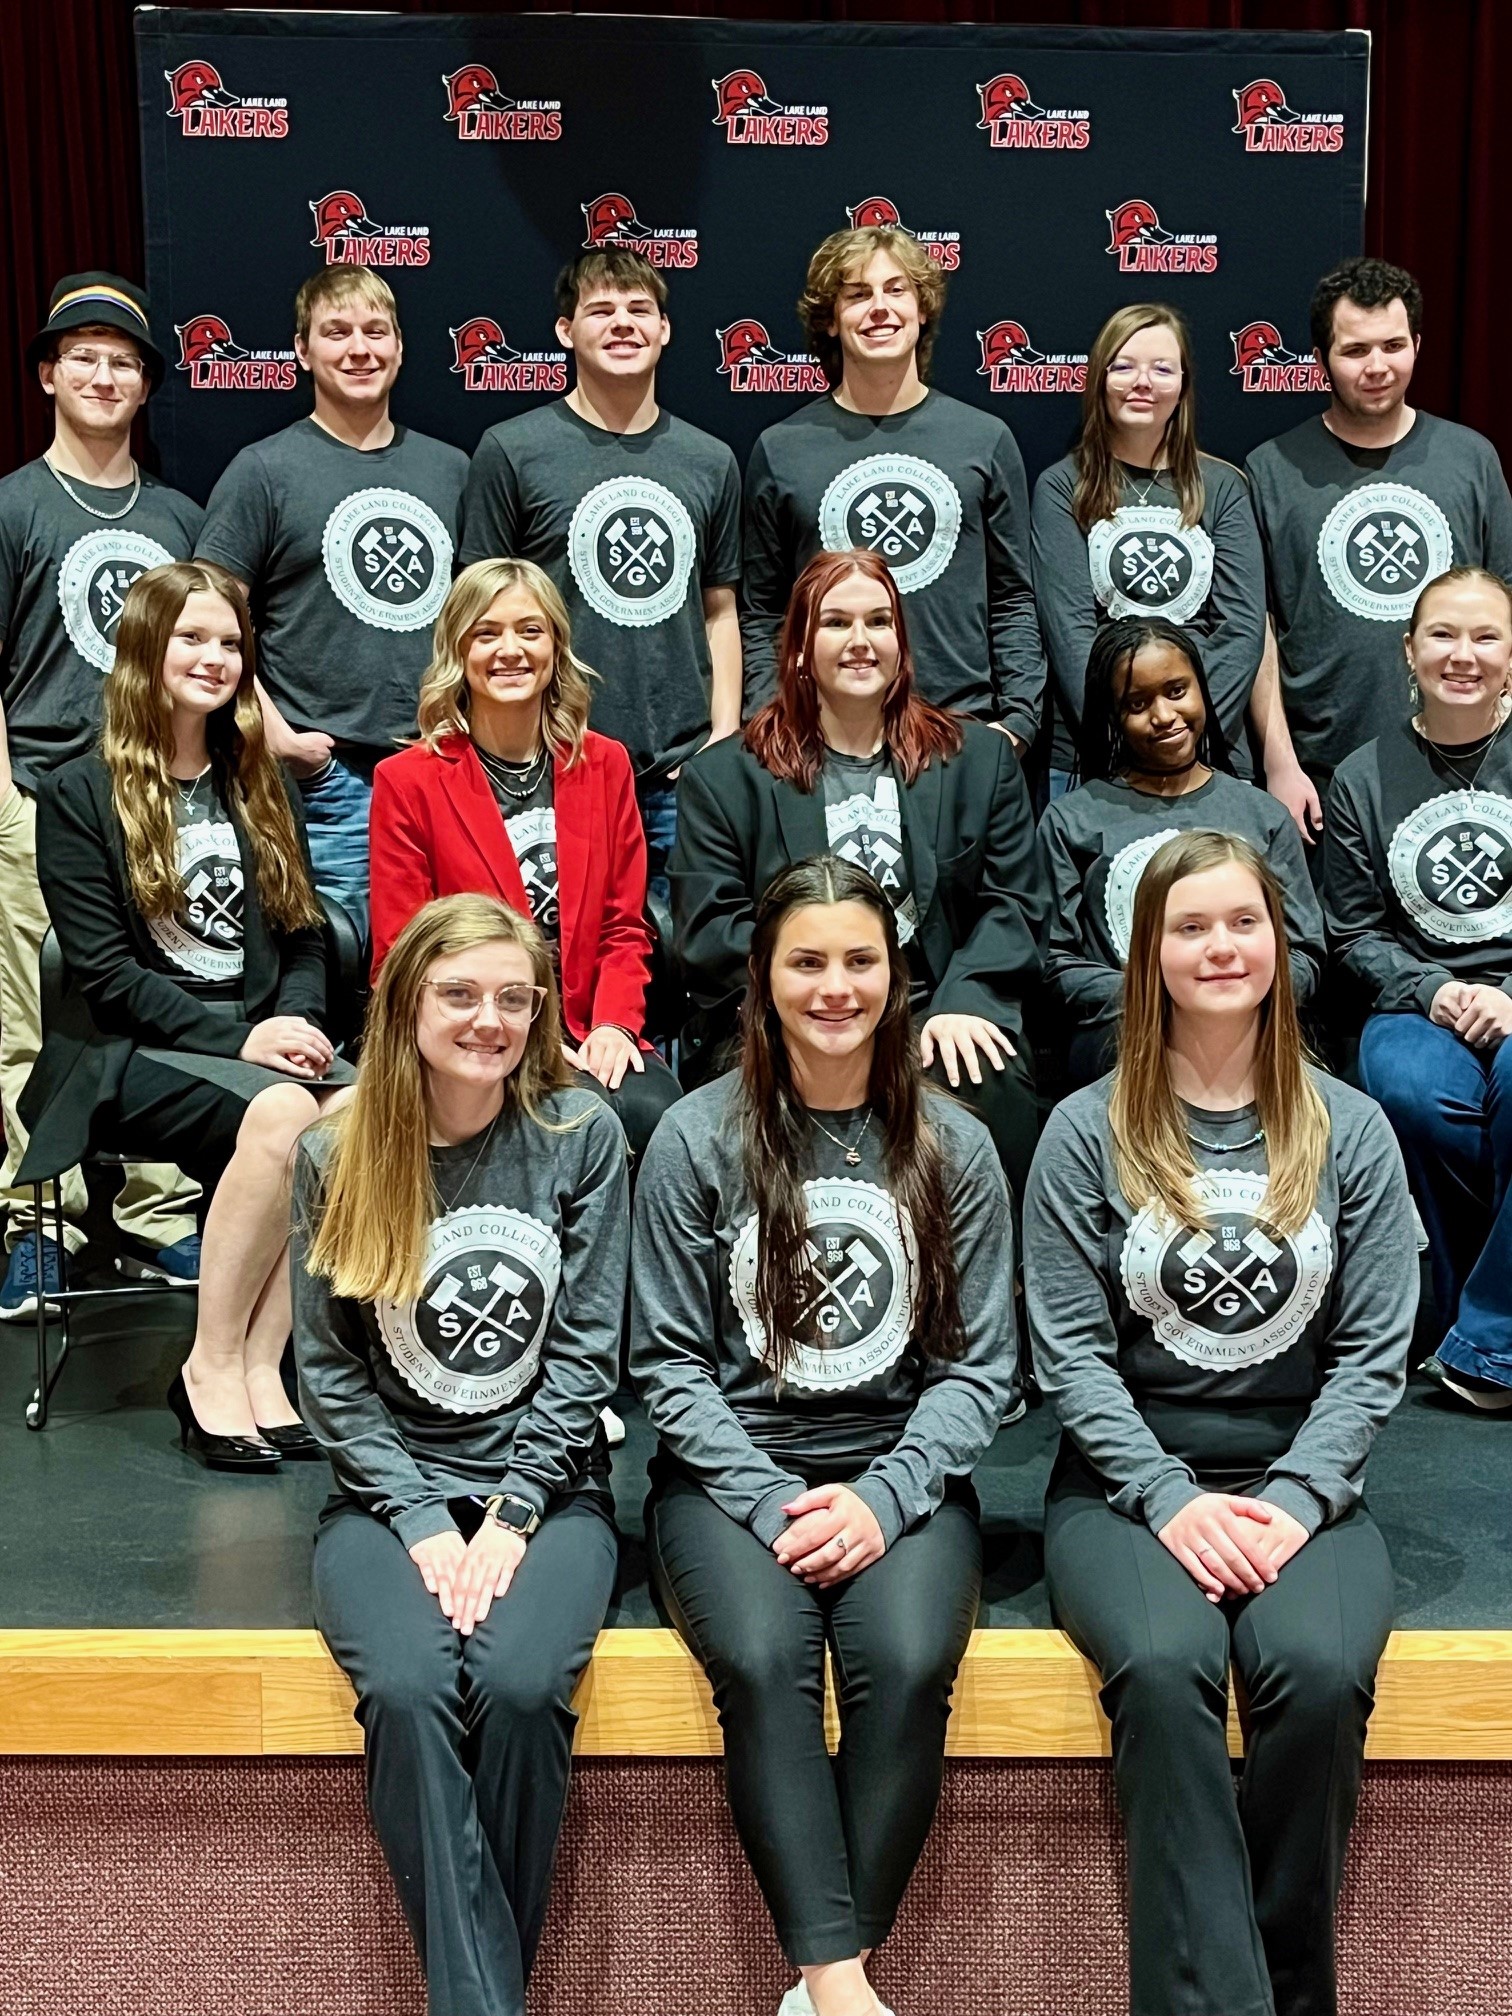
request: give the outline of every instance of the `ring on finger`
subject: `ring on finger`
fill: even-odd
[[[843,1534],[835,1535],[833,1544],[838,1554],[842,1556],[848,1551],[848,1542]]]

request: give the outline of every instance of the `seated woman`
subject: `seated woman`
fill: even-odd
[[[424,903],[438,896],[473,891],[495,895],[538,923],[558,971],[568,1062],[596,1081],[621,1117],[634,1158],[639,1156],[663,1110],[681,1094],[677,1081],[643,1037],[652,938],[646,919],[646,851],[628,754],[621,745],[587,729],[590,674],[572,652],[569,613],[548,575],[528,561],[501,559],[474,563],[455,580],[436,623],[434,657],[420,689],[418,712],[422,741],[377,766],[370,819],[373,972],[378,972],[399,932]]]
[[[294,1184],[295,1336],[303,1407],[336,1475],[315,1535],[315,1620],[358,1695],[371,1812],[428,1980],[431,2008],[455,2016],[525,2016],[525,1987],[544,1917],[569,1774],[573,1686],[590,1655],[612,1593],[618,1549],[598,1411],[615,1383],[629,1256],[624,1134],[600,1101],[574,1086],[564,1059],[551,964],[541,932],[515,910],[488,896],[458,896],[427,904],[391,945],[373,994],[356,1090],[345,1109],[301,1143]]]
[[[1243,835],[1268,859],[1282,887],[1294,997],[1303,1006],[1317,988],[1324,956],[1322,919],[1295,825],[1280,802],[1233,776],[1195,637],[1163,619],[1130,616],[1099,629],[1088,656],[1081,736],[1081,787],[1053,801],[1039,824],[1039,849],[1051,896],[1045,978],[1069,1034],[1068,1076],[1073,1089],[1099,1076],[1113,1065],[1119,1004],[1136,890],[1154,851],[1179,831],[1199,827]]]
[[[320,1455],[285,1395],[279,1367],[291,1331],[287,1250],[291,1158],[297,1137],[348,1072],[320,1027],[325,1005],[325,947],[296,798],[264,740],[246,598],[236,580],[215,564],[183,561],[143,573],[128,592],[117,629],[114,670],[106,682],[100,751],[74,759],[45,779],[38,797],[38,864],[49,915],[82,1009],[49,1031],[23,1100],[32,1135],[18,1181],[68,1165],[91,1143],[175,1162],[214,1193],[205,1218],[194,1346],[168,1394],[187,1451],[214,1469],[273,1470],[282,1458]]]
[[[976,1616],[981,1568],[977,1502],[969,1476],[1017,1394],[1010,1213],[1002,1173],[982,1124],[922,1081],[908,1006],[913,980],[888,899],[863,869],[830,855],[783,870],[760,900],[752,934],[740,1069],[686,1097],[657,1130],[639,1186],[633,1247],[632,1370],[660,1442],[646,1518],[653,1579],[664,1605],[709,1674],[723,1729],[729,1802],[787,1958],[803,1972],[781,2016],[877,2016],[864,1961],[889,1930],[937,1806],[952,1682]],[[825,1644],[833,1650],[842,1738],[833,1766],[823,1734]]]
[[[1416,1266],[1402,1157],[1375,1102],[1307,1065],[1293,1001],[1279,886],[1257,851],[1240,837],[1197,830],[1165,842],[1146,869],[1135,900],[1117,1070],[1064,1101],[1046,1124],[1024,1209],[1026,1297],[1037,1373],[1064,1429],[1046,1506],[1045,1572],[1055,1619],[1099,1669],[1128,1841],[1132,2009],[1314,2016],[1334,2009],[1333,1925],[1379,1659],[1390,1629],[1394,1586],[1385,1544],[1360,1498],[1368,1447],[1400,1396],[1416,1298]],[[1225,1737],[1230,1661],[1243,1677],[1250,1712],[1237,1803]]]
[[[1190,333],[1178,310],[1160,303],[1138,303],[1116,309],[1096,338],[1087,368],[1081,432],[1076,448],[1038,478],[1032,505],[1035,597],[1052,677],[1055,710],[1051,754],[1052,799],[1069,785],[1079,750],[1087,660],[1100,624],[1131,616],[1162,617],[1196,632],[1206,656],[1217,710],[1209,709],[1243,776],[1251,774],[1244,718],[1265,642],[1265,575],[1260,537],[1244,478],[1232,465],[1199,452]]]
[[[776,697],[737,736],[712,745],[684,766],[678,789],[678,837],[669,868],[677,949],[708,1055],[730,1039],[744,991],[758,897],[782,867],[829,850],[869,870],[889,897],[911,977],[910,1002],[924,1066],[968,1101],[989,1129],[1016,1197],[1026,1177],[1039,1125],[1032,1065],[1023,1034],[1023,1001],[1039,977],[1044,894],[1035,854],[1032,809],[1010,739],[985,725],[944,713],[917,698],[900,597],[885,563],[869,550],[817,554],[796,582],[779,644]]]
[[[1493,1411],[1512,1408],[1512,1048],[1512,842],[1512,736],[1504,732],[1512,707],[1512,592],[1500,578],[1479,568],[1460,566],[1427,583],[1414,608],[1405,648],[1413,676],[1404,717],[1339,765],[1325,822],[1325,900],[1330,934],[1341,968],[1356,981],[1369,1009],[1358,1054],[1361,1082],[1380,1101],[1397,1133],[1428,1237],[1437,1310],[1447,1334],[1421,1370],[1468,1406]]]

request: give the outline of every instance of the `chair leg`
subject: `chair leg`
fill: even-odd
[[[51,1392],[61,1373],[70,1348],[71,1332],[67,1291],[67,1250],[63,1235],[64,1226],[60,1189],[55,1188],[54,1207],[54,1226],[59,1259],[59,1280],[63,1298],[58,1305],[61,1335],[59,1354],[50,1366],[47,1344],[47,1297],[45,1292],[43,1184],[39,1182],[33,1185],[35,1251],[38,1286],[37,1309],[37,1386],[26,1410],[26,1422],[29,1429],[40,1430],[46,1426]]]

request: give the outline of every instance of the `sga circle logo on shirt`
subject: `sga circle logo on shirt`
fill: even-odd
[[[1178,836],[1178,828],[1163,828],[1131,841],[1118,851],[1109,863],[1103,897],[1104,911],[1109,936],[1116,950],[1121,964],[1126,963],[1131,940],[1133,908],[1142,875],[1152,856],[1165,842]]]
[[[909,1217],[880,1186],[858,1181],[809,1179],[804,1185],[808,1214],[809,1303],[821,1343],[801,1345],[784,1378],[788,1385],[810,1392],[837,1392],[859,1387],[886,1372],[903,1354],[912,1328],[912,1278],[919,1262],[916,1240]],[[730,1263],[731,1295],[742,1322],[751,1356],[760,1361],[768,1343],[756,1306],[757,1218],[751,1213],[734,1243]]]
[[[1337,603],[1352,614],[1370,621],[1401,622],[1408,618],[1420,589],[1453,563],[1453,536],[1444,512],[1431,497],[1406,485],[1375,482],[1347,492],[1329,511],[1320,530],[1317,551],[1324,580]]]
[[[69,640],[79,656],[105,674],[113,667],[115,630],[129,589],[143,572],[172,562],[174,556],[153,537],[111,526],[85,534],[69,548],[59,568],[57,590],[60,609]]]
[[[859,791],[826,808],[826,835],[830,851],[865,869],[883,890],[893,908],[900,946],[908,944],[916,933],[917,911],[913,892],[904,893],[906,864],[902,843],[901,815],[895,778],[888,774],[875,777],[873,793]]]
[[[1466,790],[1439,795],[1416,808],[1396,828],[1388,848],[1388,871],[1392,885],[1412,921],[1430,937],[1453,944],[1481,943],[1508,935],[1512,922],[1512,802],[1489,792]]]
[[[543,1338],[560,1279],[561,1257],[557,1236],[547,1224],[505,1206],[478,1206],[450,1211],[433,1221],[428,1235],[421,1294],[412,1301],[397,1303],[381,1298],[373,1305],[378,1328],[391,1362],[414,1392],[447,1412],[483,1415],[514,1402],[531,1383],[539,1366]]]
[[[1110,519],[1099,520],[1088,535],[1089,566],[1095,597],[1111,618],[1154,613],[1174,622],[1186,622],[1203,607],[1212,586],[1215,548],[1207,531],[1199,524],[1182,526],[1180,511],[1173,506],[1121,506]]]
[[[1193,1185],[1206,1219],[1202,1230],[1176,1225],[1154,1204],[1145,1205],[1130,1225],[1121,1254],[1121,1276],[1130,1307],[1151,1322],[1155,1338],[1182,1363],[1226,1372],[1258,1364],[1278,1356],[1296,1340],[1319,1306],[1333,1266],[1331,1233],[1315,1210],[1295,1234],[1272,1234],[1257,1219],[1268,1183],[1263,1174],[1217,1169],[1198,1173]]]
[[[819,537],[829,552],[861,547],[875,551],[887,562],[900,593],[909,594],[930,585],[948,566],[958,541],[963,513],[961,497],[950,477],[936,466],[912,455],[890,454],[865,457],[843,469],[828,485],[820,504]]]
[[[664,485],[641,477],[616,477],[586,491],[573,513],[568,536],[568,556],[572,574],[587,603],[600,615],[622,627],[645,628],[661,623],[683,607],[696,554],[696,534],[691,516],[679,498]]]
[[[328,582],[341,604],[362,622],[384,631],[407,632],[428,627],[436,619],[450,585],[453,553],[452,539],[440,516],[421,499],[399,489],[371,488],[348,495],[330,514],[323,532],[322,556]]]
[[[511,815],[504,820],[506,834],[517,861],[533,920],[543,931],[554,937],[559,927],[559,878],[556,818],[554,807],[535,808]]]
[[[178,836],[178,862],[186,900],[184,915],[149,920],[149,933],[171,963],[182,971],[203,981],[222,982],[240,979],[244,969],[243,931],[244,873],[235,831],[229,821],[206,819],[180,829]]]

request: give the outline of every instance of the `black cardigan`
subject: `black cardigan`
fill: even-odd
[[[244,877],[244,1020],[230,1020],[156,966],[156,946],[131,894],[122,833],[114,808],[109,771],[99,754],[89,753],[61,766],[41,781],[37,803],[37,858],[40,885],[70,979],[58,1024],[46,1030],[42,1050],[20,1101],[21,1117],[33,1131],[16,1181],[23,1183],[68,1166],[86,1151],[96,1113],[115,1099],[128,1058],[138,1045],[236,1057],[255,1024],[273,1015],[299,1015],[320,1025],[325,1009],[325,949],[318,926],[286,933],[265,921],[257,896],[255,865],[245,830],[233,814]],[[291,790],[297,835],[308,868],[302,818]]]
[[[909,785],[893,765],[900,801],[903,845],[919,918],[918,941],[936,983],[928,1014],[976,1014],[1020,1036],[1023,998],[1041,977],[1040,942],[1047,906],[1030,799],[1011,741],[997,730],[966,719],[963,748],[948,760],[933,759]],[[685,764],[677,786],[677,838],[669,866],[676,948],[689,992],[701,1014],[703,1040],[719,1042],[731,1032],[747,982],[747,962],[758,896],[782,868],[830,850],[822,787],[806,793],[765,771],[736,735],[714,744]]]

